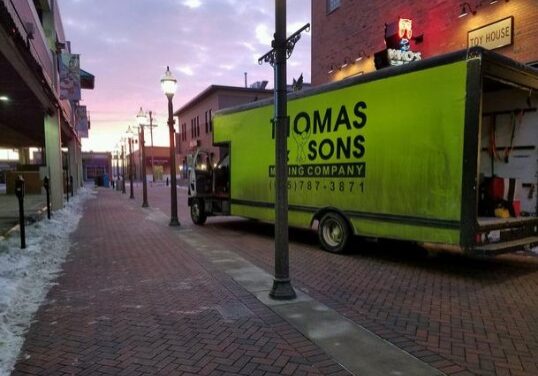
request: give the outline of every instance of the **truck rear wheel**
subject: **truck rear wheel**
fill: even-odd
[[[326,250],[333,253],[341,253],[345,251],[349,240],[351,231],[349,226],[345,219],[340,215],[336,213],[331,212],[324,215],[319,222],[318,234],[321,245]]]
[[[191,204],[190,209],[191,219],[194,224],[198,225],[202,225],[206,222],[207,216],[205,212],[204,203],[202,199],[194,199]]]

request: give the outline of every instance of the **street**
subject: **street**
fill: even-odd
[[[141,187],[138,183],[134,200],[111,189],[99,188],[97,199],[89,201],[78,229],[73,236],[74,244],[57,285],[50,292],[27,336],[14,374],[342,374],[349,373],[318,346],[209,262],[205,254],[197,249],[198,244],[226,249],[272,275],[274,253],[272,225],[239,218],[209,218],[205,226],[196,226],[190,221],[184,187],[178,189],[180,229],[168,227],[170,200],[169,188],[161,184],[149,186],[149,209],[141,208]],[[449,375],[538,375],[538,257],[530,255],[507,255],[491,259],[480,259],[446,253],[429,253],[407,243],[354,241],[351,253],[343,255],[331,254],[320,249],[315,231],[292,229],[290,233],[290,273],[294,288],[434,368]],[[227,302],[241,302],[240,309],[222,310]]]

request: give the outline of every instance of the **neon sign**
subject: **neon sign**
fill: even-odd
[[[402,38],[408,39],[408,40],[412,38],[412,21],[413,20],[400,18],[398,23],[399,27],[399,36],[402,40]]]
[[[386,49],[375,54],[375,60],[376,68],[382,68],[388,66],[402,65],[414,61],[422,60],[421,52],[416,52],[411,50],[410,41],[413,40],[412,20],[405,18],[399,18],[398,21],[389,24],[385,24],[385,39]]]

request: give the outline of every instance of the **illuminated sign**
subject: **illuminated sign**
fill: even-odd
[[[492,50],[513,44],[513,16],[509,17],[495,22],[470,31],[468,33],[468,48],[478,46]]]
[[[400,18],[399,21],[399,37],[402,38],[411,39],[412,35],[412,20],[408,19],[404,19]]]
[[[414,52],[409,50],[405,51],[399,50],[389,49],[387,50],[389,62],[392,66],[405,64],[414,61],[418,61],[422,59],[421,52]]]
[[[401,18],[397,21],[389,24],[385,24],[385,42],[387,49],[379,52],[374,55],[374,62],[377,69],[389,66],[396,66],[405,64],[422,59],[421,52],[410,51],[410,42],[413,38],[412,21],[411,19]]]
[[[408,45],[412,37],[412,19],[407,19],[401,18],[397,21],[389,24],[385,24],[385,43],[388,49],[401,49],[402,45]]]

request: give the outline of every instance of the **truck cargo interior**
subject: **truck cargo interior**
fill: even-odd
[[[482,111],[480,133],[478,171],[479,188],[477,214],[479,230],[483,239],[477,239],[478,243],[490,243],[511,236],[518,237],[517,234],[523,231],[526,225],[536,221],[538,209],[538,152],[537,148],[538,134],[538,96],[536,91],[531,88],[496,77],[491,77],[486,74],[483,81]]]

